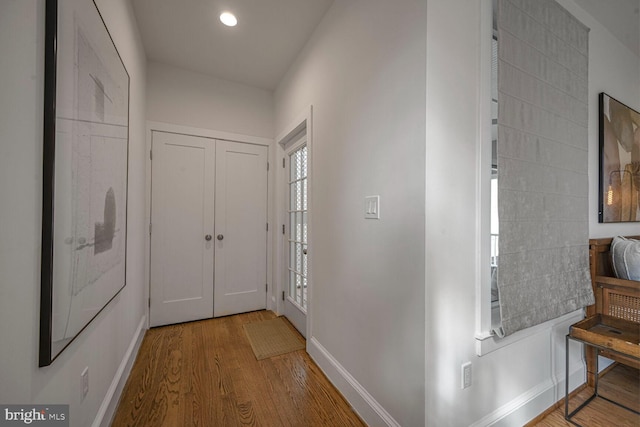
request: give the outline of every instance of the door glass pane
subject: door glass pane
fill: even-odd
[[[307,176],[307,148],[305,145],[301,150],[300,155],[301,153],[301,169],[302,167],[301,175],[305,177]]]
[[[308,210],[307,209],[307,182],[306,177],[302,182],[302,195],[303,193],[302,201],[302,205],[301,209],[304,211]]]
[[[301,237],[300,241],[306,244],[307,242],[307,213],[305,210],[301,215],[301,222],[302,220],[301,229],[302,234]]]
[[[302,302],[301,306],[306,307],[307,305],[307,280],[306,275],[303,279],[303,283]]]
[[[297,303],[301,305],[302,299],[302,279],[300,275],[296,275],[296,292],[295,299]]]
[[[302,212],[296,212],[295,216],[296,220],[296,227],[295,240],[301,243],[303,235],[302,232],[303,227],[302,220]]]
[[[307,274],[307,261],[306,250],[307,246],[305,244],[303,248],[302,267],[301,272],[304,277],[306,278]]]
[[[299,244],[295,244],[295,246],[296,260],[294,270],[295,268],[296,273],[301,273],[302,269],[302,254],[301,245]]]
[[[291,242],[289,245],[290,249],[289,248],[290,255],[290,259],[289,264],[290,270],[291,270],[295,269],[293,267],[295,264],[295,243]]]

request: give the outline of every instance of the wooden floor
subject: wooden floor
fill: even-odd
[[[326,378],[304,350],[257,361],[244,333],[242,324],[276,317],[271,311],[260,311],[240,315],[151,329],[145,335],[138,356],[124,390],[112,425],[116,427],[127,426],[179,427],[188,426],[324,426],[365,426],[347,403]],[[640,372],[619,364],[600,379],[600,393],[640,411]],[[595,399],[573,419],[584,427],[640,427],[640,415],[627,411],[601,399]],[[564,417],[563,404],[542,419],[528,425],[542,427],[572,426]],[[575,408],[592,393],[592,389],[586,388],[570,399],[570,409]]]
[[[364,426],[361,421],[304,350],[257,361],[244,333],[242,324],[276,317],[271,311],[261,311],[240,315],[151,329],[146,333],[137,358],[124,390],[112,426],[126,426],[266,426]]]
[[[636,369],[631,368],[624,365],[617,365],[601,377],[599,383],[599,394],[640,412],[640,372]],[[571,419],[584,427],[640,427],[640,416],[617,406],[600,398],[596,398]],[[552,427],[565,426],[569,427],[574,425],[564,419],[564,401],[560,406],[539,422],[529,425],[539,427]],[[570,399],[570,411],[572,411],[593,394],[593,388],[585,388]]]

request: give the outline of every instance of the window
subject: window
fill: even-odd
[[[493,36],[491,42],[491,126],[491,157],[490,166],[491,170],[490,191],[490,245],[491,315],[491,329],[499,328],[500,318],[499,295],[497,283],[498,277],[499,247],[499,226],[498,203],[498,152],[497,154],[498,127],[498,43],[496,23],[494,14],[493,25]]]
[[[479,259],[481,265],[480,308],[480,339],[491,337],[490,330],[503,338],[567,314],[592,303],[593,297],[589,278],[588,259],[587,182],[588,124],[588,29],[553,0],[542,0],[532,3],[509,0],[497,0],[495,13],[483,13],[483,46],[481,60],[491,55],[492,71],[490,79],[480,72],[480,95],[491,92],[492,144],[482,138],[480,177],[480,200],[490,194],[487,201],[479,201],[488,219],[478,229],[491,237],[480,237],[481,249],[488,255]],[[491,313],[499,315],[500,324],[493,321],[489,330],[484,274],[496,277],[499,307]],[[489,16],[495,16],[494,31],[497,27],[497,40],[489,41]],[[496,203],[499,217],[499,248],[497,236],[498,225],[495,219]],[[485,262],[492,267],[481,267]]]

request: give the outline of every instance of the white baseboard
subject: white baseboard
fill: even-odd
[[[123,389],[139,350],[144,334],[146,322],[146,316],[143,316],[138,326],[131,342],[124,356],[100,407],[91,427],[106,427],[110,426],[112,420],[116,410]]]
[[[370,395],[367,391],[317,340],[314,336],[308,341],[307,350],[312,358],[332,383],[336,387],[366,424],[374,426],[379,426],[400,427],[399,423]]]
[[[484,427],[488,426],[497,427],[508,427],[518,425],[524,425],[540,414],[544,412],[564,397],[565,391],[565,381],[563,375],[561,380],[554,382],[551,378],[547,379],[535,387],[531,389],[472,424],[470,427]],[[573,386],[584,383],[585,368],[582,364],[570,374],[569,384]]]

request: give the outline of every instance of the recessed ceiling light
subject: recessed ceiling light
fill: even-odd
[[[228,12],[223,12],[220,16],[220,21],[224,24],[228,26],[232,27],[237,25],[237,20],[235,16],[232,13]]]

